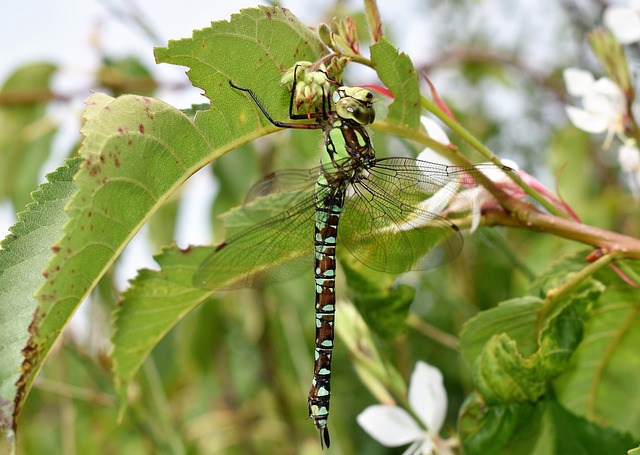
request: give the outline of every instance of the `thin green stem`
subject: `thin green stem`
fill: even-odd
[[[157,412],[156,417],[162,428],[162,433],[170,447],[173,454],[180,455],[184,455],[186,452],[182,439],[175,429],[175,425],[171,421],[171,412],[169,404],[166,398],[159,374],[151,355],[143,364],[142,368],[154,403],[157,407]]]
[[[539,315],[539,320],[543,321],[551,311],[555,303],[571,293],[587,278],[593,275],[600,269],[608,265],[618,256],[619,252],[612,252],[601,257],[597,260],[591,263],[577,272],[572,274],[559,286],[548,291]]]
[[[458,338],[432,325],[427,323],[414,314],[410,313],[407,320],[407,325],[426,337],[433,340],[442,345],[456,351],[460,349]]]

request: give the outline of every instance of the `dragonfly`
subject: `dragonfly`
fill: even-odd
[[[409,158],[377,157],[367,127],[376,120],[372,92],[363,87],[337,85],[330,99],[322,93],[322,112],[297,114],[294,107],[295,77],[289,108],[289,123],[275,120],[251,89],[229,83],[233,89],[247,94],[269,122],[280,128],[321,129],[324,147],[319,166],[308,170],[285,170],[269,174],[253,186],[241,211],[247,227],[233,234],[201,263],[194,276],[195,286],[210,289],[228,289],[263,285],[291,278],[310,269],[313,260],[315,295],[315,326],[314,373],[308,397],[309,416],[320,433],[321,446],[330,447],[328,425],[330,401],[335,312],[336,250],[339,243],[364,264],[373,269],[396,274],[435,267],[455,257],[462,249],[462,237],[458,228],[450,218],[452,202],[460,199],[467,190],[478,187],[478,178],[483,171],[481,166],[456,167]]]

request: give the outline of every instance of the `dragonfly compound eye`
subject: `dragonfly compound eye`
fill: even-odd
[[[335,112],[340,119],[347,120],[351,120],[361,125],[371,124],[375,119],[375,111],[373,107],[373,94],[369,91],[363,88],[359,87],[342,86],[335,91],[332,97],[335,107]]]

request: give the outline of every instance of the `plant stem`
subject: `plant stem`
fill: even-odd
[[[414,314],[410,313],[407,320],[407,325],[418,332],[448,348],[458,351],[460,350],[459,341],[456,337],[432,325],[425,322]]]
[[[165,395],[164,390],[159,374],[152,356],[149,356],[142,366],[143,371],[154,403],[157,407],[157,412],[156,417],[158,422],[162,428],[162,437],[166,438],[166,442],[171,449],[172,453],[178,455],[186,453],[182,440],[171,421],[171,412],[170,407]]]
[[[544,304],[546,306],[551,306],[554,302],[571,293],[583,280],[592,275],[598,270],[612,262],[618,254],[616,252],[612,252],[601,257],[575,273],[570,275],[559,287],[552,289],[547,292]]]
[[[640,260],[640,240],[632,237],[580,223],[576,221],[538,212],[532,206],[521,201],[514,201],[515,210],[508,214],[502,211],[489,211],[483,215],[483,225],[495,225],[524,228],[541,232],[550,233],[568,239],[580,242],[600,249],[606,254],[616,252],[618,258],[624,258]]]

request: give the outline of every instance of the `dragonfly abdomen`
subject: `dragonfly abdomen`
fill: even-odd
[[[315,283],[316,289],[315,308],[316,330],[314,375],[308,399],[309,415],[313,420],[316,427],[320,432],[326,446],[330,445],[327,424],[329,414],[330,394],[331,364],[333,350],[335,307],[336,247],[338,228],[338,224],[344,201],[344,184],[334,189],[321,178],[316,185],[317,194],[325,194],[327,196],[316,201],[316,208],[314,238],[315,262]]]

